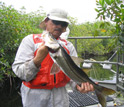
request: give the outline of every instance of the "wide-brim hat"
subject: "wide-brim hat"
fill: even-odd
[[[48,18],[52,20],[60,21],[70,23],[70,22],[67,17],[68,17],[68,16],[67,12],[61,9],[52,9],[47,15],[45,19],[40,23],[39,27],[42,29],[45,29],[46,28],[45,21],[46,18]]]

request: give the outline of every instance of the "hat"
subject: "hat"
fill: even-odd
[[[47,28],[46,27],[45,24],[45,20],[47,18],[51,19],[52,20],[61,21],[69,23],[71,22],[67,19],[67,12],[61,9],[53,9],[47,14],[46,18],[40,23],[39,27],[43,29]]]

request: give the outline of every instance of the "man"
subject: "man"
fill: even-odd
[[[71,80],[61,71],[53,75],[50,74],[53,63],[52,59],[49,55],[47,46],[44,45],[45,43],[43,39],[44,34],[45,36],[46,31],[51,33],[56,39],[61,41],[65,45],[71,56],[77,56],[77,54],[73,45],[68,41],[61,39],[60,36],[63,32],[65,32],[67,27],[70,22],[67,18],[67,13],[64,11],[60,9],[53,9],[53,10],[49,12],[43,22],[40,23],[40,27],[45,31],[41,33],[43,34],[32,34],[25,37],[22,41],[17,52],[15,60],[12,66],[14,72],[17,76],[23,80],[23,82],[21,88],[21,95],[22,99],[23,107],[69,107],[69,101],[68,94],[65,87],[68,82],[74,90],[75,89],[76,89],[83,93],[89,92],[94,90],[92,85],[88,83],[84,83],[83,82],[81,86],[76,85],[76,83]]]

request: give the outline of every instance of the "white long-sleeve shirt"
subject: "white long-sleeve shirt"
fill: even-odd
[[[27,87],[22,83],[21,92],[22,97],[23,107],[69,107],[69,102],[67,92],[65,88],[66,87],[56,88],[51,89],[53,90],[39,89],[31,89]],[[22,41],[19,47],[16,55],[15,60],[12,66],[12,68],[14,72],[19,78],[23,80],[28,81],[32,80],[36,75],[39,70],[40,69],[36,67],[33,61],[34,55],[34,53],[38,47],[38,46],[34,45],[33,36],[33,34],[26,36]],[[67,47],[69,51],[71,56],[76,56],[77,58],[77,53],[72,43],[68,41],[67,42]],[[75,82],[71,81],[70,82],[70,86],[74,88],[76,84]]]

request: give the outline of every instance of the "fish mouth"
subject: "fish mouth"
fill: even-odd
[[[53,49],[48,47],[48,51],[50,51],[51,53],[55,53],[59,50],[59,46],[57,49]]]

